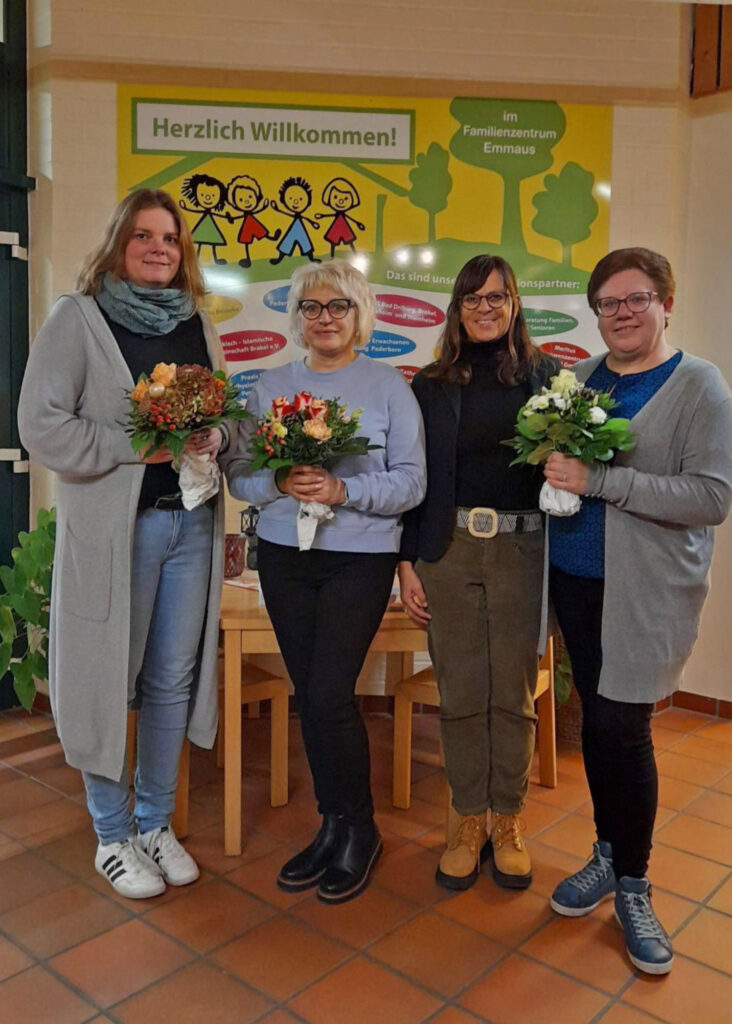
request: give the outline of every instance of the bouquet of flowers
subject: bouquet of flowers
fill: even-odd
[[[360,408],[349,414],[347,406],[340,403],[338,398],[326,399],[313,397],[309,392],[301,391],[290,400],[283,396],[274,399],[270,408],[258,422],[250,443],[250,450],[254,457],[251,468],[255,471],[265,468],[277,471],[297,465],[321,466],[332,459],[349,455],[362,455],[381,446],[369,444],[368,438],[356,435],[360,425]],[[318,523],[333,517],[331,507],[317,501],[300,502],[297,520],[299,550],[310,550]]]
[[[182,498],[185,509],[195,508],[218,492],[220,481],[220,471],[215,461],[185,450],[186,442],[196,430],[217,426],[224,420],[240,420],[249,415],[239,403],[237,388],[222,371],[213,371],[196,364],[181,365],[158,363],[149,378],[143,373],[129,396],[131,405],[128,424],[132,450],[150,455],[166,446],[174,458],[174,467],[179,473]]]
[[[518,453],[511,465],[527,463],[533,465],[541,464],[554,452],[575,456],[585,463],[610,460],[616,451],[631,450],[635,443],[627,419],[608,416],[617,403],[608,392],[595,391],[582,385],[570,370],[561,370],[559,374],[551,378],[549,387],[544,387],[520,409],[516,425],[517,434],[511,439],[503,442]],[[549,514],[564,516],[575,514],[581,506],[580,496],[555,488],[545,481],[540,494],[540,508]]]

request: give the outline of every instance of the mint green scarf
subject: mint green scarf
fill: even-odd
[[[177,288],[151,288],[141,287],[122,280],[108,272],[104,276],[101,289],[96,296],[97,302],[112,320],[136,334],[168,334],[180,323],[190,318],[196,310],[192,297]]]

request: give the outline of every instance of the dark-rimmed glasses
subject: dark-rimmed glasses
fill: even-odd
[[[603,317],[612,317],[618,313],[621,305],[625,304],[630,313],[641,313],[647,310],[651,304],[652,298],[659,294],[654,291],[639,291],[630,294],[622,299],[609,296],[595,299],[594,308],[597,315]]]
[[[350,310],[355,304],[352,300],[345,298],[335,298],[326,303],[322,303],[317,300],[307,299],[298,301],[298,310],[307,320],[315,320],[319,318],[325,308],[333,319],[341,319],[345,318]]]
[[[488,308],[494,310],[499,309],[504,306],[510,294],[504,291],[496,291],[483,295],[469,293],[461,297],[460,302],[462,307],[467,310],[472,311],[478,310],[484,299]]]

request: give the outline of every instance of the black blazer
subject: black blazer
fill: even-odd
[[[442,382],[426,376],[422,370],[413,380],[413,391],[422,411],[425,426],[427,470],[427,491],[423,503],[402,516],[403,529],[399,559],[414,562],[419,558],[429,562],[437,561],[445,554],[455,527],[455,488],[457,440],[461,401],[461,384]],[[525,382],[527,398],[539,391],[560,369],[559,362],[548,356],[543,356]]]

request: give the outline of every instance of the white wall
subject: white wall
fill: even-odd
[[[498,82],[601,84],[675,89],[678,83],[678,57],[683,3],[660,5],[637,0],[406,0],[228,0],[206,4],[198,0],[159,0],[158,4],[133,0],[45,0],[52,7],[52,55],[77,60],[129,60],[139,63],[227,68],[430,78],[448,77]]]
[[[732,166],[732,93],[691,104],[688,180],[684,257],[678,277],[684,282],[680,300],[685,303],[684,334],[675,338],[676,343],[713,361],[723,372],[728,382],[732,383],[732,316],[730,312],[730,273],[732,269],[732,204],[730,200],[730,170]],[[717,533],[711,592],[707,602],[699,639],[686,673],[684,689],[725,700],[732,700],[732,635],[730,611],[732,604],[732,521],[728,521]]]

